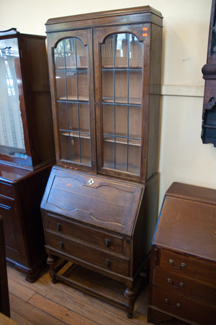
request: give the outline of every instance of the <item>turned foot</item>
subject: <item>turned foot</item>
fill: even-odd
[[[127,317],[130,319],[134,318],[133,317],[134,302],[135,294],[135,293],[133,289],[128,287],[129,288],[126,288],[124,295],[127,299],[126,309],[127,313]]]
[[[52,283],[54,283],[54,285],[57,281],[55,277],[54,264],[54,257],[53,259],[52,255],[49,255],[47,259],[47,263],[50,267],[50,271],[49,272],[50,276],[52,279]]]

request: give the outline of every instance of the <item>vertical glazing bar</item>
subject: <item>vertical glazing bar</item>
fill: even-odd
[[[71,144],[70,146],[71,141],[71,137],[69,129],[69,125],[68,110],[68,97],[67,80],[67,75],[66,58],[66,43],[65,45],[66,40],[63,40],[63,49],[64,53],[63,51],[64,59],[64,66],[65,80],[65,84],[66,100],[67,117],[68,132],[69,142],[69,160],[71,160]]]
[[[113,103],[114,107],[113,105],[114,111],[114,169],[116,169],[116,113],[115,96],[115,55],[116,39],[116,35],[113,35],[113,82],[114,90],[113,97],[114,95]]]
[[[79,96],[78,81],[78,77],[77,60],[77,41],[75,38],[74,42],[75,40],[75,56],[76,72],[76,77],[77,93],[77,101],[78,117],[78,127],[79,143],[79,160],[81,164],[82,161],[81,151],[81,147],[80,130],[80,120],[79,103]]]
[[[130,57],[130,34],[126,34],[127,36],[128,50],[128,54],[127,71],[127,169],[126,169],[128,173],[128,164],[129,148],[129,69],[130,63],[129,65]]]

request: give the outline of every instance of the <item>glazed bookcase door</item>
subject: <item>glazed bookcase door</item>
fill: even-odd
[[[57,126],[57,132],[56,136],[58,144],[57,157],[57,161],[67,166],[72,164],[76,168],[86,170],[95,170],[94,145],[94,130],[93,93],[92,87],[93,87],[92,65],[91,32],[84,29],[84,31],[76,32],[64,37],[57,41],[53,50],[54,65],[55,93],[55,99],[56,111],[55,122]]]
[[[124,178],[137,180],[141,178],[143,163],[142,156],[144,143],[143,138],[143,106],[145,74],[144,70],[145,68],[144,60],[145,52],[145,38],[148,38],[148,27],[143,25],[135,25],[131,26],[123,26],[119,31],[114,27],[107,29],[98,29],[96,33],[97,43],[97,48],[95,48],[95,66],[98,85],[96,92],[97,115],[99,122],[97,126],[98,136],[98,164],[99,172]]]
[[[21,72],[20,54],[19,47],[19,42],[17,38],[0,39],[0,99],[1,97],[0,106],[0,159],[25,165],[31,165],[32,161],[31,161],[28,138],[27,133],[27,129],[24,130],[23,119],[26,120],[25,108],[23,96],[23,88]]]

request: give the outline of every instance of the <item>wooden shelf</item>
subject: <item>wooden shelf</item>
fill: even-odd
[[[114,67],[113,65],[105,65],[107,66],[102,66],[102,70],[105,69],[112,70],[110,71],[114,70],[118,71],[118,69],[122,71],[127,70],[135,71],[140,70],[142,70],[142,67],[138,66],[128,66],[130,67],[123,65],[119,65]]]
[[[107,142],[119,144],[127,145],[127,140],[126,138],[125,141],[119,140],[119,138],[116,138],[116,141],[114,141],[114,138],[108,139],[104,138],[104,141]],[[128,139],[130,142],[129,144],[128,142],[129,147],[130,145],[140,147],[141,145],[141,140]],[[140,141],[140,144],[135,143],[135,141]]]
[[[57,102],[58,100],[71,101],[78,101],[89,102],[89,97],[83,96],[79,96],[77,99],[77,96],[73,96],[69,95],[67,96],[62,96],[58,98],[57,97]]]
[[[83,134],[81,135],[78,133],[74,133],[74,131],[70,131],[66,132],[64,131],[60,133],[62,134],[61,135],[65,136],[69,136],[77,138],[87,139],[90,140],[90,134],[88,135],[89,134],[84,134],[82,133],[86,133],[86,131],[81,131],[79,132]]]
[[[114,98],[110,97],[104,97],[103,96],[102,101],[104,104],[107,103],[111,103],[115,104],[117,103],[122,104],[141,105],[141,98],[135,98],[129,99],[129,103],[127,102],[127,98],[123,97],[116,97],[114,102]]]

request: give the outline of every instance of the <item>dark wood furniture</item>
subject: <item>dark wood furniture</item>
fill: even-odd
[[[8,284],[7,275],[6,262],[5,247],[4,236],[3,223],[3,219],[1,215],[0,216],[0,313],[2,313],[7,316],[10,317],[10,307],[9,303]]]
[[[212,2],[210,21],[209,34],[207,54],[207,60],[206,64],[202,67],[203,78],[205,79],[204,96],[203,108],[202,123],[202,131],[201,136],[203,143],[212,143],[216,146],[216,90],[216,1],[214,0]]]
[[[48,65],[45,44],[45,37],[41,36],[22,34],[13,29],[0,33],[0,110],[1,114],[0,127],[0,214],[3,216],[7,259],[14,263],[19,270],[27,274],[26,280],[33,282],[37,277],[40,270],[44,265],[46,258],[46,253],[44,247],[44,237],[40,211],[40,203],[51,168],[55,162],[51,102],[49,87]]]
[[[52,170],[41,205],[50,273],[54,282],[60,280],[94,295],[126,308],[128,317],[132,317],[134,302],[141,285],[140,273],[150,254],[151,240],[156,222],[157,210],[158,175],[158,142],[160,99],[162,20],[161,14],[150,7],[136,8],[61,18],[49,19],[46,25],[48,46],[48,54],[52,96],[57,165]],[[73,263],[68,272],[61,274],[60,266],[55,265],[53,255]]]
[[[160,322],[167,321],[174,317],[182,320],[191,324],[215,324],[216,318],[216,190],[178,183],[173,183],[166,193],[157,226],[153,242],[151,256],[151,272],[150,276],[151,282],[149,297],[148,314],[148,322],[159,324]]]

